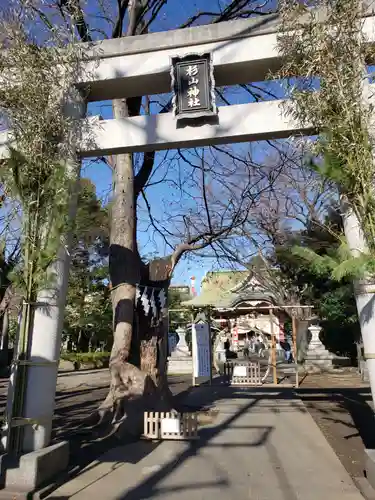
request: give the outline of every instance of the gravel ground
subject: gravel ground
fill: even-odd
[[[353,477],[364,477],[364,448],[375,448],[375,422],[372,399],[369,385],[361,382],[360,377],[355,373],[349,372],[335,375],[330,374],[312,375],[307,376],[303,381],[300,388],[297,392],[311,415],[334,450],[348,472]]]

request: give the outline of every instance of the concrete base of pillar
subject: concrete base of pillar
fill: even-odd
[[[68,467],[69,459],[69,443],[64,441],[34,452],[27,453],[16,459],[7,456],[3,456],[1,461],[2,481],[4,489],[0,491],[0,499],[5,498],[19,498],[26,498],[28,494],[34,492],[45,485]]]

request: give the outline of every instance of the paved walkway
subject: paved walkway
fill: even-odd
[[[199,388],[189,395],[187,403],[192,405],[204,402],[214,405],[219,411],[215,421],[208,426],[202,427],[199,440],[193,443],[166,441],[159,443],[142,442],[113,449],[89,466],[75,478],[61,487],[47,498],[56,499],[92,500],[98,498],[109,500],[141,500],[146,499],[181,500],[227,500],[231,498],[242,500],[319,500],[326,498],[333,500],[363,500],[344,468],[299,399],[292,395],[277,390],[273,392],[255,389]]]

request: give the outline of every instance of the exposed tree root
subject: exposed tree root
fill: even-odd
[[[107,397],[99,407],[83,421],[73,433],[78,434],[91,434],[94,441],[100,441],[115,436],[120,439],[127,437],[134,439],[138,438],[143,434],[144,411],[173,411],[173,396],[167,384],[163,383],[156,385],[155,378],[129,363],[112,363],[110,367],[111,373],[111,385]]]

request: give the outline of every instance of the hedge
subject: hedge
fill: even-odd
[[[110,357],[110,352],[89,352],[85,353],[69,352],[63,352],[61,355],[61,359],[65,361],[69,361],[73,363],[77,369],[84,364],[91,364],[99,368],[104,366],[108,366]]]

